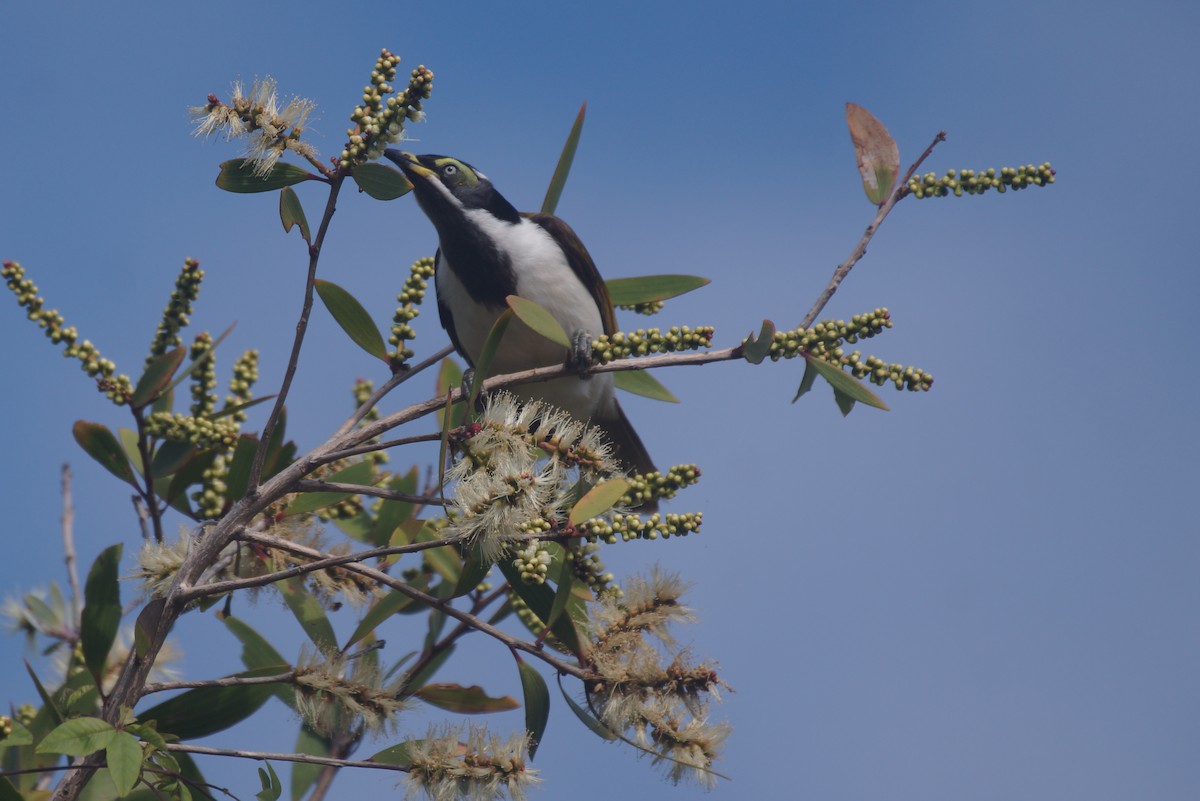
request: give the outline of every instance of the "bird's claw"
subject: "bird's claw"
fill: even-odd
[[[592,352],[592,345],[593,337],[587,331],[577,331],[572,338],[572,347],[568,359],[568,365],[575,367],[582,379],[590,377],[588,372],[593,365]]]

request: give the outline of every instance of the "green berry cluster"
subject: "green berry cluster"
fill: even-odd
[[[203,449],[214,449],[229,450],[236,443],[239,430],[238,423],[228,419],[214,419],[168,412],[154,412],[147,420],[147,432],[153,436],[166,440],[192,443]]]
[[[627,477],[632,486],[621,499],[620,504],[630,507],[635,507],[652,500],[666,500],[675,497],[682,488],[698,483],[701,473],[700,469],[695,464],[683,464],[671,467],[665,474],[658,471],[646,474],[638,474]]]
[[[394,368],[404,363],[413,356],[413,351],[403,343],[414,339],[416,335],[409,323],[419,315],[419,307],[425,296],[429,280],[434,276],[435,262],[432,257],[425,257],[414,262],[410,268],[410,274],[396,300],[401,304],[394,313],[389,342],[396,349],[391,355],[391,361]]]
[[[840,347],[843,343],[855,343],[860,339],[870,338],[893,326],[889,311],[884,307],[863,314],[855,315],[849,323],[843,320],[823,320],[810,329],[798,328],[791,331],[780,331],[775,333],[768,355],[774,361],[797,357],[806,352],[836,363],[841,356]]]
[[[648,316],[656,314],[665,307],[664,301],[649,301],[645,302],[632,304],[618,304],[617,308],[631,311]]]
[[[225,455],[219,455],[213,462],[202,474],[200,488],[191,494],[191,498],[195,502],[197,515],[202,519],[215,519],[221,515],[225,506],[225,498],[228,488],[225,480],[228,474],[227,461]]]
[[[181,343],[179,332],[188,325],[193,303],[197,298],[204,275],[197,260],[189,258],[185,260],[168,303],[158,326],[146,360],[147,366],[159,356]]]
[[[363,89],[362,105],[356,107],[350,118],[355,126],[347,131],[349,139],[339,159],[339,166],[344,169],[379,158],[388,145],[401,141],[405,120],[419,121],[423,116],[422,101],[429,97],[432,89],[433,73],[422,65],[411,72],[408,86],[398,94],[390,97],[395,91],[392,83],[395,79],[400,58],[384,48],[371,73],[371,83]]]
[[[890,381],[898,390],[905,389],[912,391],[928,391],[935,380],[932,375],[915,367],[885,362],[880,358],[872,356],[863,359],[859,350],[850,354],[841,358],[840,363],[850,367],[852,375],[860,379],[866,377],[874,384],[880,386]]]
[[[613,514],[611,521],[603,518],[594,518],[585,522],[579,528],[589,542],[601,541],[610,544],[623,540],[642,539],[653,540],[661,538],[666,539],[672,536],[682,536],[699,531],[702,521],[702,513],[669,514],[654,513],[644,520],[638,514]]]
[[[44,308],[44,298],[40,297],[36,285],[25,277],[25,272],[18,262],[4,261],[0,273],[10,291],[16,296],[18,304],[27,310],[27,317],[45,331],[46,336],[55,344],[65,343],[64,356],[79,360],[85,372],[90,376],[98,379],[99,387],[111,401],[119,405],[125,404],[133,391],[132,381],[125,375],[115,375],[116,367],[112,361],[101,357],[99,350],[88,340],[79,340],[78,331],[72,326],[64,326],[64,318],[57,310]]]
[[[192,399],[191,412],[193,416],[207,415],[214,411],[216,405],[217,397],[214,391],[217,384],[215,364],[215,359],[210,355],[203,363],[192,372],[190,382]],[[207,332],[202,332],[195,337],[189,349],[189,356],[192,362],[199,361],[214,348],[212,336]]]
[[[933,172],[911,178],[907,185],[907,191],[919,199],[930,197],[944,197],[952,194],[957,197],[982,194],[991,189],[1003,194],[1008,189],[1018,190],[1032,186],[1043,186],[1054,183],[1056,174],[1049,161],[1037,166],[1029,164],[1014,168],[1005,166],[998,171],[994,168],[980,171],[950,169],[940,178]]]
[[[235,406],[249,402],[253,398],[252,389],[259,376],[258,370],[259,352],[253,348],[246,351],[235,361],[229,386],[230,395],[226,397],[225,402],[226,407]],[[239,423],[244,422],[247,418],[246,413],[241,411],[233,413],[232,418]]]
[[[515,552],[512,563],[519,573],[522,581],[528,584],[544,584],[553,560],[551,554],[544,544],[535,541],[530,542],[528,546]]]
[[[609,593],[622,594],[619,586],[614,583],[615,579],[614,575],[607,571],[599,556],[600,544],[596,542],[586,542],[574,549],[567,550],[571,564],[572,575],[585,584],[596,594]]]
[[[715,328],[708,326],[702,326],[694,328],[686,326],[673,326],[664,334],[658,328],[638,329],[632,333],[618,332],[611,335],[603,335],[592,342],[594,360],[601,364],[628,357],[706,348],[711,346]]]

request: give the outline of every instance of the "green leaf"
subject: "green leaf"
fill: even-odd
[[[280,217],[285,233],[289,233],[293,226],[299,226],[300,234],[306,243],[311,243],[311,239],[309,225],[301,203],[294,190],[289,187],[284,187],[280,194]]]
[[[376,200],[389,201],[400,197],[411,191],[413,187],[404,174],[397,170],[386,165],[375,163],[365,163],[355,168],[352,177],[361,190]]]
[[[616,741],[619,735],[613,731],[576,702],[567,692],[562,684],[561,676],[558,680],[560,690],[568,705],[575,714],[591,731],[607,741]]]
[[[405,684],[408,686],[423,686],[449,658],[456,649],[456,645],[450,645],[433,656],[418,672],[407,678]]]
[[[423,552],[424,558],[435,571],[452,587],[456,587],[462,573],[463,563],[456,549],[449,545],[428,549]],[[440,539],[440,533],[433,525],[424,525],[415,538],[413,542],[424,542]]]
[[[265,768],[259,768],[258,771],[263,789],[255,795],[259,801],[276,801],[282,795],[282,787],[277,775],[269,761],[264,761]]]
[[[571,598],[573,585],[575,584],[569,556],[564,546],[558,546],[554,552],[557,562],[553,567],[555,571],[553,578],[556,590],[546,623],[551,628],[557,623]]]
[[[168,389],[172,390],[189,377],[197,369],[211,359],[215,357],[216,350],[236,326],[234,322],[219,336],[215,339],[210,347],[198,358],[191,361],[187,368],[186,368],[174,378]]]
[[[412,758],[410,752],[410,746],[422,742],[421,740],[411,740],[391,746],[380,751],[368,758],[369,761],[405,767],[412,765]]]
[[[900,169],[900,158],[897,144],[882,123],[864,108],[853,103],[846,103],[846,120],[855,150],[856,161],[867,197],[874,205],[880,205],[886,201],[893,191]]]
[[[628,490],[630,486],[629,482],[622,478],[615,478],[600,482],[591,488],[572,508],[569,515],[569,523],[576,525],[599,515],[611,508]]]
[[[121,426],[116,433],[127,460],[137,474],[143,476],[145,472],[139,447],[139,438],[137,433],[131,429]]]
[[[756,338],[753,331],[743,344],[743,357],[752,364],[759,364],[766,358],[770,350],[776,330],[774,324],[769,320],[764,320],[760,331]]]
[[[144,754],[137,738],[125,731],[115,732],[115,736],[106,748],[106,763],[119,797],[124,797],[132,791],[141,774]]]
[[[0,775],[0,801],[28,801],[11,781],[7,777]],[[50,796],[47,790],[46,797]]]
[[[381,499],[368,541],[377,546],[389,544],[393,533],[399,525],[410,518],[414,507],[410,502],[391,499]],[[419,477],[417,467],[413,466],[406,475],[395,475],[385,484],[391,490],[408,494],[416,494]]]
[[[250,473],[258,443],[258,437],[248,434],[243,434],[238,437],[232,457],[228,461],[228,469],[224,482],[226,487],[225,498],[226,502],[244,497],[247,492]]]
[[[805,352],[804,357],[809,364],[839,392],[845,395],[849,399],[861,402],[867,405],[884,410],[888,410],[887,405],[869,389],[839,367]]]
[[[116,436],[104,425],[80,420],[75,423],[72,430],[75,439],[85,452],[116,477],[137,488],[135,477],[128,460]]]
[[[276,162],[265,175],[255,175],[256,165],[245,159],[233,159],[220,164],[220,172],[216,180],[217,187],[233,193],[256,193],[276,190],[308,180],[322,180],[319,176],[312,174],[300,167],[286,162]]]
[[[835,388],[833,391],[835,402],[843,416],[847,416],[853,409],[855,401],[844,393]]]
[[[16,720],[10,718],[12,729],[6,737],[0,741],[3,748],[29,745],[33,745],[33,736],[29,729]]]
[[[508,306],[519,319],[532,330],[549,340],[566,348],[571,348],[570,339],[565,331],[551,313],[535,302],[516,295],[510,295],[505,298]]]
[[[439,397],[445,397],[447,392],[458,388],[462,385],[463,371],[454,359],[448,357],[442,360],[436,380],[436,391]],[[462,425],[465,419],[467,407],[465,401],[451,406],[451,416],[448,428],[456,428]],[[444,406],[437,411],[439,428],[447,428],[445,418],[446,410]]]
[[[561,153],[541,208],[541,212],[545,214],[554,214],[569,174],[577,148],[586,113],[587,104],[585,100],[581,106]]]
[[[106,748],[118,732],[112,725],[97,717],[78,717],[64,722],[47,734],[35,749],[35,753],[57,753],[72,756],[85,756]]]
[[[476,685],[465,687],[451,683],[428,684],[414,691],[413,695],[436,707],[455,713],[466,714],[476,714],[506,711],[519,708],[520,704],[513,698],[506,696],[497,698],[488,696],[482,688]]]
[[[614,385],[618,388],[631,393],[656,400],[674,403],[679,403],[679,399],[667,388],[647,371],[643,370],[630,370],[628,371],[618,371],[613,374]]]
[[[248,669],[269,668],[274,672],[267,675],[281,674],[291,670],[291,665],[263,636],[243,621],[231,615],[222,616],[222,621],[228,630],[242,643],[241,660]],[[276,696],[284,703],[291,707],[295,706],[295,695],[290,686],[282,685],[271,685]]]
[[[491,364],[502,340],[506,330],[513,317],[513,312],[510,306],[498,316],[481,349],[479,359],[474,371],[470,395],[466,406],[467,410],[473,410],[484,382],[491,368]]]
[[[155,400],[159,395],[170,383],[172,378],[182,362],[187,352],[186,346],[179,346],[157,357],[148,365],[137,383],[130,401],[131,408],[140,409]]]
[[[363,306],[348,292],[332,282],[316,279],[315,284],[318,295],[335,320],[357,345],[369,354],[387,363],[388,359],[387,351],[382,335]]]
[[[792,401],[794,403],[801,397],[811,391],[816,379],[819,374],[815,368],[806,359],[805,364],[805,370],[800,384]]]
[[[555,593],[543,584],[531,584],[522,580],[520,574],[508,558],[498,561],[497,566],[508,581],[511,588],[516,595],[521,598],[537,618],[544,624],[551,619],[551,613],[554,603]],[[574,653],[580,653],[580,643],[578,633],[570,615],[562,615],[550,627],[551,631],[564,646]]]
[[[484,558],[479,548],[473,547],[468,547],[463,557],[461,572],[456,583],[452,597],[459,597],[472,591],[484,581],[495,562]]]
[[[535,756],[547,726],[550,709],[550,700],[548,688],[543,677],[534,667],[517,657],[519,673],[524,695],[525,709],[525,726],[530,738],[529,752],[531,761]]]
[[[122,544],[115,544],[99,554],[89,571],[84,590],[85,603],[81,616],[81,646],[85,663],[91,675],[99,680],[105,669],[107,657],[115,640],[121,617],[118,577],[119,564],[122,552]]]
[[[204,415],[205,419],[214,420],[219,419],[239,413],[277,397],[277,394],[269,394],[241,403],[224,407],[221,409]]]
[[[165,441],[158,448],[152,460],[151,475],[156,478],[161,478],[174,474],[199,452],[197,448],[190,443],[174,441]]]
[[[273,684],[256,684],[215,687],[205,687],[188,690],[140,713],[138,718],[144,721],[157,721],[158,731],[176,736],[182,740],[190,740],[222,731],[253,715],[273,694]],[[263,677],[287,672],[280,666],[267,666],[234,674],[238,677]]]
[[[325,768],[321,765],[302,762],[294,762],[291,767],[290,780],[290,801],[300,801]],[[329,738],[319,735],[307,725],[300,725],[294,752],[308,755],[322,757],[330,755],[332,750]]]
[[[295,515],[307,513],[332,505],[353,495],[349,492],[330,492],[320,491],[302,493],[284,510],[287,515]],[[327,481],[337,483],[347,483],[359,485],[370,485],[374,478],[374,464],[368,461],[359,461],[326,477]]]
[[[655,275],[610,279],[605,282],[612,303],[619,306],[661,301],[673,298],[710,284],[710,279],[697,276],[678,274]]]
[[[295,577],[275,583],[281,593],[285,602],[313,643],[324,653],[337,652],[337,640],[332,626],[323,608],[313,595],[306,589],[303,577]]]
[[[150,643],[153,639],[160,623],[163,610],[165,606],[165,600],[156,598],[150,601],[141,611],[135,621],[134,630],[134,644],[135,652],[139,657],[144,656],[148,653]]]
[[[384,596],[373,605],[364,616],[346,644],[343,650],[348,649],[372,631],[380,624],[390,617],[403,609],[416,603],[415,600],[397,591],[393,591]]]
[[[37,692],[43,703],[43,708],[53,720],[56,725],[62,723],[65,717],[51,695],[46,689],[27,660],[24,660],[25,667],[35,686]]]

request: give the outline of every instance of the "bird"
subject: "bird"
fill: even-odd
[[[511,323],[493,359],[490,372],[497,375],[570,362],[586,367],[593,339],[596,335],[616,333],[615,312],[605,284],[583,243],[567,223],[548,213],[519,213],[483,173],[461,159],[440,155],[417,155],[389,148],[384,156],[396,164],[411,182],[416,202],[438,231],[439,243],[435,269],[436,296],[440,320],[457,352],[473,367],[478,364],[483,344],[500,314],[507,308],[506,297],[513,294],[537,303],[556,319],[575,346],[570,350],[541,336],[516,319]],[[644,474],[656,471],[650,455],[615,397],[612,372],[566,377],[509,388],[521,401],[541,400],[597,427],[606,435],[623,470]]]

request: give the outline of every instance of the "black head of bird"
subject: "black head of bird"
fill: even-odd
[[[521,296],[549,310],[571,339],[589,351],[592,337],[616,332],[614,310],[605,285],[583,243],[567,224],[551,214],[521,214],[495,188],[487,176],[464,161],[443,155],[413,155],[389,149],[385,156],[397,164],[411,181],[418,204],[437,230],[439,241],[435,279],[440,319],[458,352],[472,367],[478,362],[484,341],[511,294]],[[611,372],[581,377],[570,376],[540,383],[518,385],[510,388],[521,399],[540,399],[604,430],[624,467],[642,474],[656,469],[645,448],[615,398]],[[515,321],[510,326],[492,362],[492,375],[564,363],[585,353],[574,354]]]

